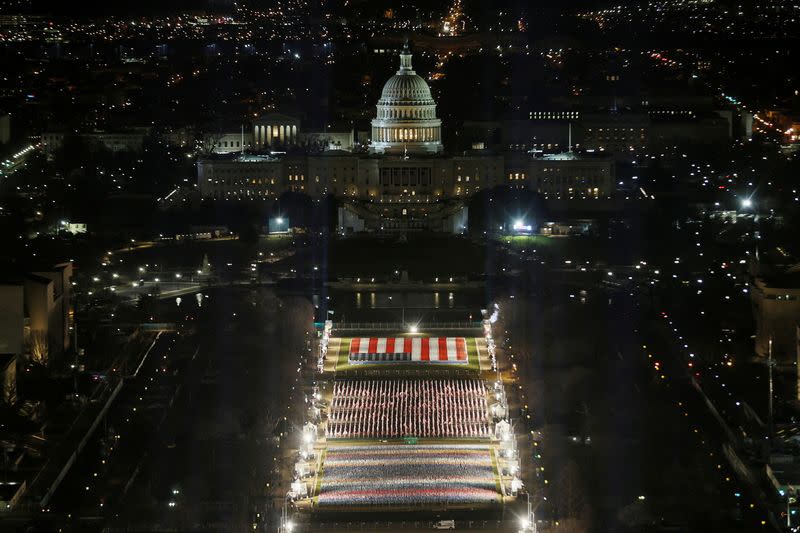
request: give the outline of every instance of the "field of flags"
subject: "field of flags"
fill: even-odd
[[[336,374],[322,427],[327,443],[314,493],[315,505],[333,510],[355,507],[434,509],[450,505],[491,506],[502,501],[498,466],[493,459],[494,433],[488,400],[495,395],[480,376],[479,348],[472,339],[461,337],[388,336],[343,338],[338,342]],[[386,369],[364,368],[357,365],[384,365]]]
[[[430,438],[456,437],[461,438],[482,438],[490,436],[486,391],[483,381],[475,379],[439,379],[421,380],[381,379],[377,380],[343,380],[335,382],[327,429],[327,438],[397,438],[411,436]]]
[[[458,504],[488,504],[498,502],[500,496],[496,487],[490,448],[484,445],[397,445],[334,446],[329,448],[324,463],[324,475],[318,499],[319,506],[434,506]]]

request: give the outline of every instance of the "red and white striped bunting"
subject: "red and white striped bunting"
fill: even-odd
[[[412,362],[433,361],[450,362],[467,361],[467,353],[465,337],[401,337],[373,338],[352,338],[350,344],[350,354],[410,354]]]

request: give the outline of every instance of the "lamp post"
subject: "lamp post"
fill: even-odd
[[[289,520],[288,517],[287,502],[290,497],[290,493],[287,492],[284,498],[281,511],[280,524],[279,523],[278,533],[290,533],[294,528],[294,523]]]
[[[534,513],[532,509],[532,505],[530,499],[530,495],[528,491],[525,492],[527,504],[527,515],[525,520],[525,524],[528,524],[522,529],[524,530],[528,529],[533,533],[537,533],[537,525],[536,525]]]
[[[773,388],[773,368],[774,364],[772,350],[773,340],[771,336],[768,342],[768,395],[769,393],[768,402],[768,440],[771,448],[773,433]]]

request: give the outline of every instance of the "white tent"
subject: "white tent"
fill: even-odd
[[[511,427],[509,423],[504,419],[498,422],[495,426],[495,434],[498,439],[504,441],[510,440],[511,436]]]

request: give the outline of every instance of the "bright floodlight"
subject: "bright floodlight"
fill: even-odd
[[[418,326],[416,325],[410,325],[409,328],[409,332],[412,333],[418,333]]]
[[[525,530],[529,528],[530,526],[530,521],[526,518],[520,518],[520,525],[521,529]]]
[[[285,525],[286,525],[286,530],[291,533],[294,529],[295,525],[292,521],[287,521]]]
[[[752,207],[752,202],[751,198],[743,198],[741,202],[741,206],[744,208],[748,208]]]
[[[532,225],[528,224],[522,219],[516,219],[513,223],[512,227],[513,231],[518,232],[528,232],[532,231]]]
[[[276,223],[279,224],[283,224],[284,220],[282,217],[278,217],[277,219],[276,217]]]

